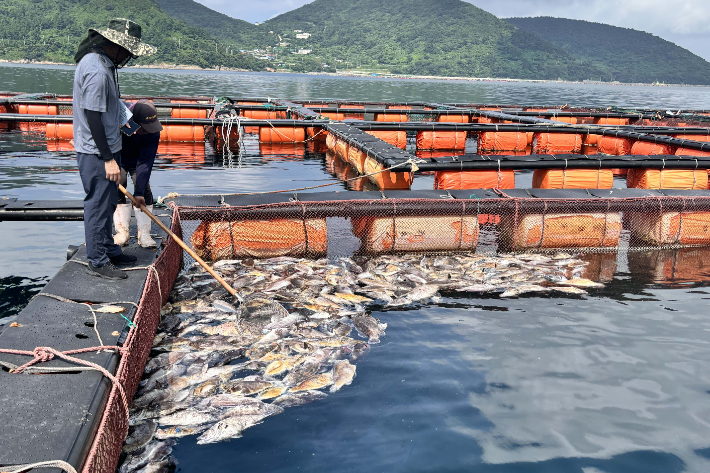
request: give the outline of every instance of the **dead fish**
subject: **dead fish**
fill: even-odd
[[[197,397],[208,397],[214,395],[217,391],[220,385],[219,378],[214,378],[203,383],[195,387],[193,391],[193,395]]]
[[[213,335],[236,336],[243,335],[243,331],[241,327],[239,322],[228,322],[226,323],[211,327],[202,328],[201,331],[206,334]]]
[[[264,329],[266,332],[270,331],[274,329],[283,328],[288,328],[295,324],[296,324],[305,320],[305,318],[298,314],[292,314],[280,319],[265,326]]]
[[[575,278],[560,283],[563,285],[578,287],[600,288],[605,286],[603,284],[592,281],[588,279],[580,278]]]
[[[257,399],[264,400],[272,399],[282,395],[286,392],[288,388],[284,386],[274,386],[263,391],[257,395]],[[247,398],[250,399],[252,398]]]
[[[289,390],[289,392],[295,393],[300,391],[315,390],[323,388],[328,386],[333,383],[333,377],[332,373],[324,373],[324,374],[313,376],[298,384]]]
[[[337,335],[341,337],[347,337],[350,333],[352,331],[352,327],[346,324],[338,322],[333,329],[333,332]]]
[[[578,295],[588,295],[587,291],[584,290],[577,287],[569,286],[567,287],[552,287],[550,288],[552,291]]]
[[[209,423],[217,421],[218,417],[218,412],[209,410],[205,410],[194,408],[189,408],[160,418],[158,422],[161,425],[168,425],[191,426]]]
[[[225,393],[232,394],[239,394],[247,396],[253,394],[260,392],[271,387],[275,384],[267,381],[248,381],[241,379],[222,384],[222,389]]]
[[[193,426],[172,426],[161,429],[157,429],[155,433],[155,438],[161,440],[172,438],[179,438],[187,436],[195,435],[204,431],[211,425],[206,423],[205,425]]]
[[[407,305],[416,302],[430,299],[438,292],[439,288],[438,286],[428,284],[415,287],[415,288],[404,296],[389,304],[391,306],[398,306]]]
[[[489,284],[475,284],[471,285],[454,289],[458,292],[470,292],[474,293],[481,292],[490,292],[496,290],[497,288],[496,286]]]
[[[232,313],[236,314],[238,312],[236,308],[232,305],[222,300],[215,300],[212,304],[214,308],[220,311],[227,313]]]
[[[359,315],[352,318],[353,323],[360,334],[369,338],[369,343],[379,343],[379,336],[387,329],[387,324],[380,323],[374,318],[368,315]]]
[[[243,431],[250,427],[261,423],[269,414],[258,414],[254,415],[233,416],[218,422],[200,436],[197,440],[198,445],[208,444],[235,438],[240,438]]]
[[[223,413],[220,418],[221,420],[229,417],[247,415],[260,415],[264,414],[269,415],[274,415],[282,413],[284,411],[281,407],[264,402],[258,399],[249,398],[256,402],[249,404],[244,404],[232,407]]]
[[[336,392],[346,385],[350,385],[356,373],[356,367],[348,362],[347,360],[339,360],[334,363],[333,372],[333,384],[330,389],[330,392]]]
[[[354,346],[352,347],[352,351],[351,360],[354,361],[364,356],[368,353],[370,349],[369,345],[363,342],[356,342]]]
[[[161,461],[169,455],[172,451],[175,441],[171,440],[167,440],[159,442],[148,443],[143,451],[134,455],[130,455],[119,469],[119,473],[130,473],[140,469],[151,463],[156,463]]]
[[[503,298],[511,297],[515,297],[522,294],[534,292],[545,292],[551,290],[548,288],[536,285],[527,284],[515,287],[507,290],[499,296]]]
[[[276,376],[292,369],[305,360],[306,356],[296,356],[292,357],[289,357],[282,360],[278,360],[271,363],[266,367],[265,374],[268,376]]]
[[[284,383],[289,386],[294,386],[300,383],[316,374],[320,367],[320,362],[312,361],[306,361],[292,370],[283,380]]]
[[[287,328],[279,328],[273,330],[260,339],[255,343],[258,345],[269,344],[287,336],[291,333]]]
[[[147,421],[129,428],[128,435],[124,443],[123,450],[126,453],[131,453],[142,448],[149,443],[157,429],[157,423],[151,420]]]
[[[311,402],[319,401],[325,399],[328,395],[320,391],[314,390],[312,391],[307,391],[295,393],[287,393],[275,399],[275,400],[271,403],[285,408],[307,404]]]
[[[266,287],[263,291],[264,292],[273,292],[278,291],[282,289],[291,285],[291,281],[287,279],[281,279],[272,283]]]

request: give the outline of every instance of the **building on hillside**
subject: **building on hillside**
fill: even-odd
[[[296,52],[293,53],[295,54],[302,55],[306,55],[311,53],[313,51],[310,49],[300,49]]]
[[[310,38],[311,34],[309,33],[298,33],[300,34],[296,34],[296,38],[299,39],[306,39]]]
[[[302,33],[302,30],[293,30],[294,33]]]

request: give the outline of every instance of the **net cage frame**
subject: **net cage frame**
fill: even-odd
[[[195,249],[191,236],[201,223],[230,223],[221,230],[230,232],[231,226],[243,222],[258,222],[301,221],[303,225],[300,235],[308,241],[307,221],[337,219],[338,229],[327,228],[326,251],[304,250],[267,255],[336,259],[340,257],[360,256],[373,257],[385,254],[439,254],[472,253],[487,254],[570,251],[588,253],[642,251],[710,246],[710,233],[697,238],[687,236],[688,229],[700,215],[702,228],[710,228],[710,193],[689,191],[650,191],[638,189],[643,194],[636,197],[612,197],[615,189],[562,191],[571,197],[549,198],[520,197],[521,189],[499,190],[437,191],[441,198],[407,198],[400,195],[417,191],[399,191],[398,197],[374,199],[366,196],[355,198],[350,194],[367,194],[360,192],[341,193],[341,200],[308,200],[308,194],[282,196],[286,201],[249,205],[232,205],[225,203],[210,205],[199,204],[200,198],[181,197],[172,203],[180,214],[187,243]],[[371,226],[373,221],[383,222],[392,231],[388,249],[372,249],[367,236],[356,232],[356,221],[360,227],[365,219]],[[412,221],[432,234],[444,233],[449,240],[442,248],[408,247],[411,237],[410,226]],[[539,225],[539,240],[529,244],[519,245],[516,238],[527,224],[529,218]],[[463,235],[465,223],[477,222],[473,245]],[[258,254],[240,254],[232,236],[230,257],[211,260],[251,257],[258,258]],[[569,229],[569,235],[554,235],[554,221],[564,220],[564,227]],[[360,248],[345,250],[342,242],[360,240]],[[590,218],[593,231],[589,237],[574,234],[590,226]],[[547,239],[568,242],[572,244],[549,244]],[[581,197],[580,192],[586,192],[589,197]],[[185,262],[193,261],[185,254]]]

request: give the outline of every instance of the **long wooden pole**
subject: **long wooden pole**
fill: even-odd
[[[118,184],[119,190],[128,197],[131,202],[143,212],[186,251],[196,261],[208,272],[234,297],[241,302],[243,301],[240,295],[218,274],[187,245],[156,217],[142,205],[138,206],[137,202],[132,194],[120,184]]]

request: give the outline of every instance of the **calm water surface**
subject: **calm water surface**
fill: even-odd
[[[684,250],[589,256],[592,275],[608,284],[586,298],[523,297],[519,299],[445,297],[440,304],[372,314],[389,324],[386,337],[360,363],[354,384],[318,403],[288,410],[247,431],[244,439],[198,447],[192,437],[181,440],[174,451],[182,471],[226,473],[235,471],[454,472],[558,472],[593,473],[710,471],[710,322],[706,314],[710,295],[710,250]],[[122,92],[140,94],[194,94],[304,98],[354,98],[372,100],[509,103],[678,108],[710,108],[710,89],[363,79],[270,74],[127,70],[120,75]],[[250,135],[244,155],[226,163],[207,146],[163,148],[152,181],[155,194],[263,191],[333,183],[332,191],[347,188],[331,172],[332,164],[319,149],[276,149],[261,145]],[[0,320],[9,320],[61,266],[67,245],[83,241],[82,222],[48,223],[1,222],[0,227]],[[0,133],[0,196],[28,199],[79,199],[83,196],[73,152],[49,152],[42,134]],[[0,90],[70,93],[73,68],[0,66]],[[426,176],[416,178],[414,189],[432,189],[433,179]],[[530,174],[518,176],[518,187],[530,186]]]

